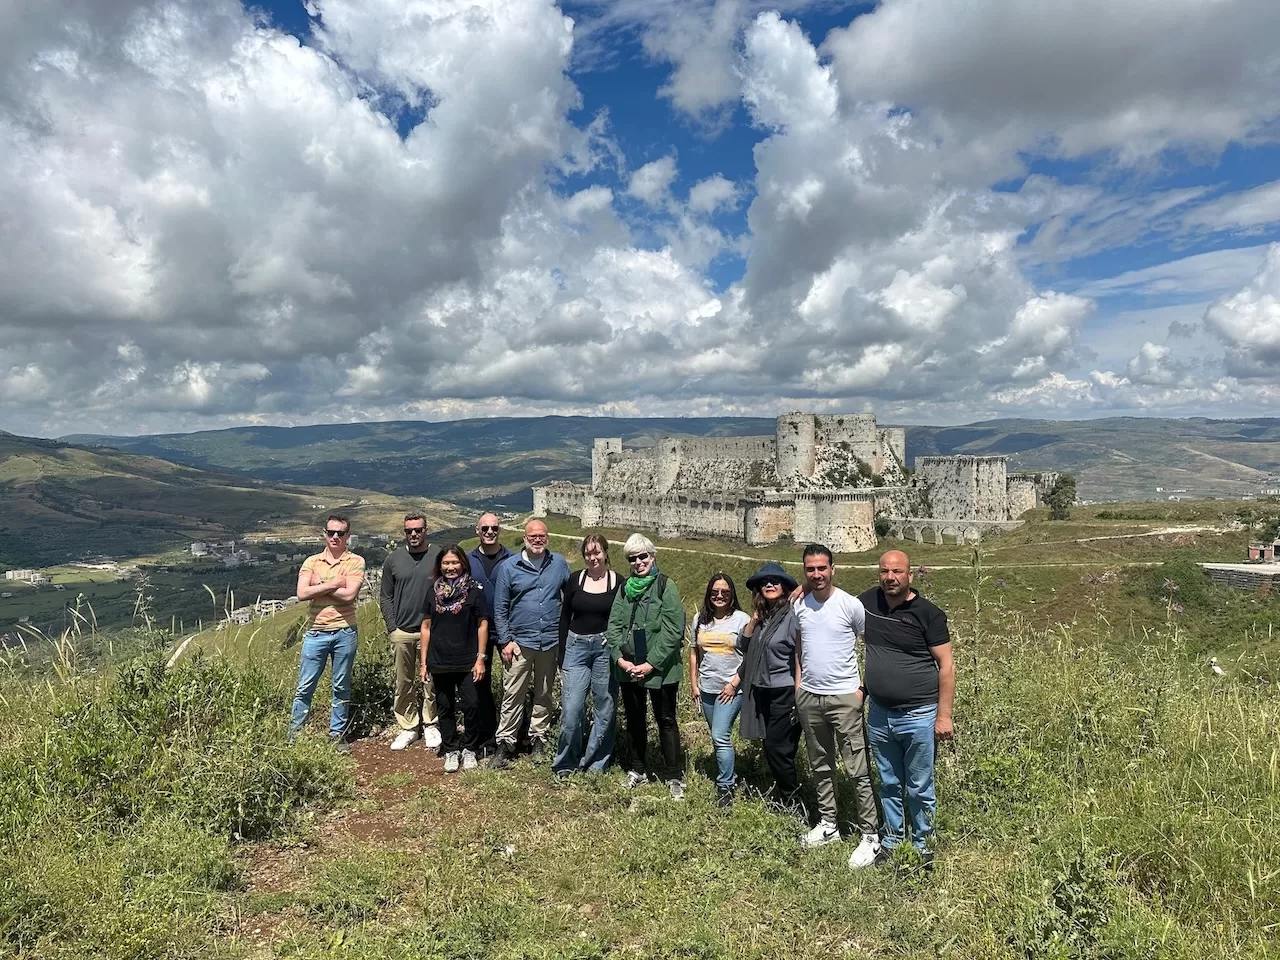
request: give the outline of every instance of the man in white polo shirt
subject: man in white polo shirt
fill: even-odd
[[[861,683],[855,642],[865,629],[865,610],[861,601],[833,585],[834,567],[831,551],[821,544],[811,544],[803,550],[802,560],[805,576],[804,595],[795,601],[795,612],[800,625],[800,638],[796,650],[796,708],[803,728],[818,799],[820,821],[801,841],[805,848],[815,848],[840,839],[837,823],[837,749],[855,786],[855,824],[862,838],[850,857],[849,866],[856,869],[872,865],[881,847],[863,723]]]

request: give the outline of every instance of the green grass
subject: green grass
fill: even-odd
[[[25,957],[265,956],[332,958],[872,957],[1249,960],[1272,956],[1280,923],[1280,653],[1273,637],[1280,611],[1274,598],[1214,588],[1192,563],[1195,547],[1169,545],[1172,559],[1161,566],[998,566],[990,562],[989,543],[951,568],[924,570],[916,584],[950,612],[958,667],[957,742],[940,754],[937,870],[930,878],[904,869],[850,873],[847,844],[805,854],[795,842],[805,822],[748,796],[726,812],[715,807],[706,724],[681,700],[681,729],[690,760],[689,799],[677,805],[658,786],[627,793],[615,773],[555,785],[545,767],[425,779],[388,766],[354,789],[346,763],[309,739],[290,751],[280,740],[296,665],[300,611],[199,637],[171,672],[151,653],[99,681],[68,673],[48,683],[0,682],[7,709],[0,717],[0,948]],[[389,721],[390,656],[373,604],[363,606],[354,699],[361,730]],[[711,557],[689,544],[659,543],[659,560],[691,608],[711,572],[724,567],[742,584],[761,560]],[[315,826],[349,789],[340,809],[388,828],[369,836],[343,832],[344,815]],[[768,782],[757,746],[740,744],[739,771],[756,787]],[[846,588],[870,585],[873,572],[849,563],[838,574]],[[288,881],[261,890],[256,863],[273,862]],[[1203,664],[1209,653],[1221,659],[1227,675],[1218,679]],[[327,712],[323,688],[312,710]],[[409,798],[397,788],[424,784]]]

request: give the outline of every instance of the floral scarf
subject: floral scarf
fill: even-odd
[[[436,579],[434,586],[434,608],[436,613],[458,614],[461,610],[475,581],[469,574],[464,574],[451,580],[442,576]]]

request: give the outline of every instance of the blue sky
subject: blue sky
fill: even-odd
[[[783,0],[307,0],[245,6],[234,0],[123,0],[70,14],[25,7],[8,37],[11,68],[0,79],[0,219],[13,233],[0,256],[0,364],[7,372],[0,410],[16,430],[39,434],[180,430],[240,424],[553,413],[769,415],[791,409],[875,410],[889,420],[952,423],[1004,416],[1273,415],[1280,400],[1280,245],[1280,56],[1280,6],[1265,0],[1085,0],[1071,5],[945,0]]]

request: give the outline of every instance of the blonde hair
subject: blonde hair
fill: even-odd
[[[656,549],[651,540],[642,534],[638,533],[634,533],[629,536],[624,545],[624,556],[629,556],[633,554],[647,552],[656,557]]]

